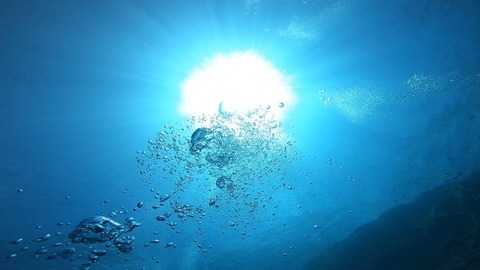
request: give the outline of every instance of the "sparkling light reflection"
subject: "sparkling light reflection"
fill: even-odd
[[[197,116],[202,115],[209,116],[217,114],[218,112],[240,114],[249,112],[258,108],[268,108],[278,121],[283,118],[287,109],[292,107],[296,100],[291,87],[291,78],[278,71],[271,63],[252,51],[231,53],[227,55],[219,54],[208,60],[188,77],[182,85],[183,100],[179,108],[181,114],[188,116]]]

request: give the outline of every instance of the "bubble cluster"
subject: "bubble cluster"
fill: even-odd
[[[406,84],[409,88],[409,94],[413,96],[420,94],[423,94],[439,92],[445,86],[445,82],[436,78],[432,76],[421,74],[415,74],[407,80]]]
[[[386,101],[382,94],[371,90],[357,87],[351,88],[344,91],[337,91],[327,94],[327,90],[323,89],[319,90],[320,99],[323,103],[325,107],[332,107],[338,110],[341,114],[354,123],[360,123],[375,115],[377,112],[377,107]]]
[[[286,27],[278,31],[278,34],[283,37],[298,41],[316,41],[323,37],[322,25],[327,21],[331,20],[335,16],[342,13],[350,5],[349,1],[336,1],[330,5],[325,5],[322,9],[318,10],[318,6],[314,7],[319,11],[312,16],[295,16]],[[314,6],[318,4],[317,1],[298,1],[300,5],[310,6],[309,5]]]
[[[220,112],[213,116],[205,116],[193,117],[188,124],[166,125],[164,130],[157,132],[156,137],[149,140],[147,150],[138,151],[137,161],[144,183],[169,194],[176,197],[169,205],[181,222],[191,218],[205,216],[207,207],[221,212],[225,225],[234,218],[246,223],[254,222],[256,214],[266,211],[262,206],[267,205],[272,192],[284,182],[288,163],[297,158],[293,150],[295,142],[284,132],[282,124],[268,108],[258,108],[245,113],[232,113]],[[193,199],[189,195],[193,190],[201,194]],[[163,221],[167,218],[163,216],[155,216],[156,220]],[[278,106],[285,106],[281,101]]]
[[[126,236],[120,236],[123,234],[132,230],[140,225],[132,216],[126,219],[123,225],[107,217],[101,216],[95,216],[82,220],[69,235],[69,239],[74,243],[83,243],[87,244],[102,243],[113,240],[113,244],[122,252],[128,252],[133,249],[134,237]]]
[[[319,99],[325,108],[332,108],[337,110],[345,117],[353,123],[363,123],[370,119],[385,116],[385,108],[388,108],[388,114],[395,118],[394,108],[398,111],[399,100],[410,103],[415,102],[428,102],[435,104],[437,100],[447,100],[452,99],[451,94],[456,92],[463,93],[460,89],[469,88],[474,84],[480,82],[480,75],[462,75],[454,72],[449,74],[438,75],[415,74],[408,78],[395,92],[389,91],[380,87],[349,87],[347,88],[339,87],[327,90],[323,87],[318,91]],[[377,88],[374,92],[373,88]],[[461,99],[461,94],[458,95]]]
[[[9,241],[17,250],[6,255],[5,259],[16,260],[30,249],[29,253],[35,258],[43,258],[47,260],[62,259],[79,262],[75,269],[88,269],[102,260],[104,256],[125,254],[125,260],[134,255],[135,243],[137,238],[143,241],[141,248],[165,247],[165,253],[172,249],[185,247],[185,243],[179,243],[175,235],[187,231],[182,224],[191,222],[198,225],[196,235],[202,236],[205,232],[202,222],[209,225],[215,223],[223,230],[229,230],[243,239],[252,235],[247,229],[255,230],[260,223],[278,210],[272,202],[272,196],[280,188],[291,189],[286,180],[288,165],[298,158],[295,142],[284,132],[282,123],[275,116],[275,110],[264,107],[244,113],[235,114],[221,111],[217,115],[194,117],[186,122],[173,125],[166,125],[149,140],[145,150],[139,151],[136,159],[142,181],[140,188],[145,188],[147,196],[134,199],[129,206],[119,206],[115,199],[102,198],[99,202],[99,206],[107,208],[104,215],[99,214],[84,219],[72,228],[67,228],[72,223],[55,221],[54,226],[62,226],[69,236],[61,240],[62,232],[45,231],[44,224],[34,227],[38,234],[30,242],[19,236]],[[155,224],[154,237],[146,240],[130,232],[141,225],[134,218],[127,216],[123,222],[118,222],[120,215],[130,215],[130,212],[148,224]],[[212,244],[200,239],[193,239],[195,252],[211,256]],[[133,189],[123,188],[122,194],[135,196]],[[278,103],[278,107],[283,107],[284,103]],[[33,246],[25,246],[25,241]],[[163,225],[164,232],[159,229]]]
[[[376,113],[377,107],[384,102],[383,96],[379,93],[369,90],[358,88],[351,88],[344,93],[336,95],[333,101],[340,112],[353,122],[362,122]]]
[[[469,88],[480,81],[480,74],[470,75],[465,75],[454,72],[442,75],[437,75],[415,74],[408,78],[404,84],[407,88],[401,97],[396,97],[397,100],[401,98],[407,100],[414,98],[421,98],[425,97],[430,98],[436,98],[441,97],[449,92],[462,88]]]

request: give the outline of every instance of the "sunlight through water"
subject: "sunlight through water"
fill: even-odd
[[[259,108],[268,108],[269,112],[275,116],[276,120],[280,120],[285,116],[286,110],[294,105],[296,99],[292,91],[291,83],[292,78],[281,73],[271,63],[252,51],[245,51],[228,54],[219,54],[205,61],[198,69],[194,70],[181,86],[183,99],[179,108],[182,115],[191,116],[203,116],[210,117],[219,113],[234,114],[244,114]]]

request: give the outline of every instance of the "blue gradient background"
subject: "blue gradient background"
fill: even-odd
[[[264,57],[284,73],[294,77],[294,91],[300,100],[285,120],[286,131],[295,139],[304,157],[289,167],[289,176],[297,189],[295,195],[278,193],[273,196],[285,199],[278,205],[276,218],[245,239],[230,237],[220,238],[207,229],[202,241],[212,247],[211,258],[188,251],[196,230],[196,223],[182,225],[184,233],[174,236],[178,249],[143,248],[154,230],[164,233],[147,210],[135,215],[144,224],[136,231],[137,245],[127,262],[122,255],[103,258],[91,269],[188,269],[300,269],[327,246],[346,237],[358,226],[374,219],[385,210],[410,201],[422,192],[449,181],[455,181],[478,169],[480,160],[479,86],[480,58],[480,6],[474,1],[274,1],[0,1],[0,250],[2,269],[71,269],[81,263],[57,259],[53,261],[31,258],[36,246],[30,240],[49,232],[62,231],[59,241],[63,240],[71,228],[55,226],[59,222],[70,222],[73,226],[86,217],[111,211],[103,200],[130,208],[151,194],[142,186],[135,160],[137,150],[145,148],[147,140],[166,124],[184,123],[186,118],[176,113],[181,100],[180,85],[193,70],[214,54],[252,50]],[[353,121],[337,103],[326,107],[320,99],[319,88],[334,100],[352,88],[382,96],[384,101],[361,121]],[[441,85],[432,91],[411,92],[406,82],[416,74],[424,74]],[[31,246],[29,252],[10,260],[3,258],[19,250],[9,242],[21,236]],[[283,34],[293,22],[302,23],[314,38]],[[355,105],[371,102],[363,94],[357,94],[347,107],[354,115],[361,113]],[[223,245],[237,248],[227,252],[214,247]],[[160,264],[154,263],[153,256],[161,260]],[[121,192],[129,188],[127,197]]]

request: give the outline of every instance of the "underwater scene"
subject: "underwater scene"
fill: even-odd
[[[45,269],[118,270],[205,269],[480,269],[480,24],[480,3],[474,0],[444,1],[422,0],[251,0],[27,1],[0,1],[0,270]]]

